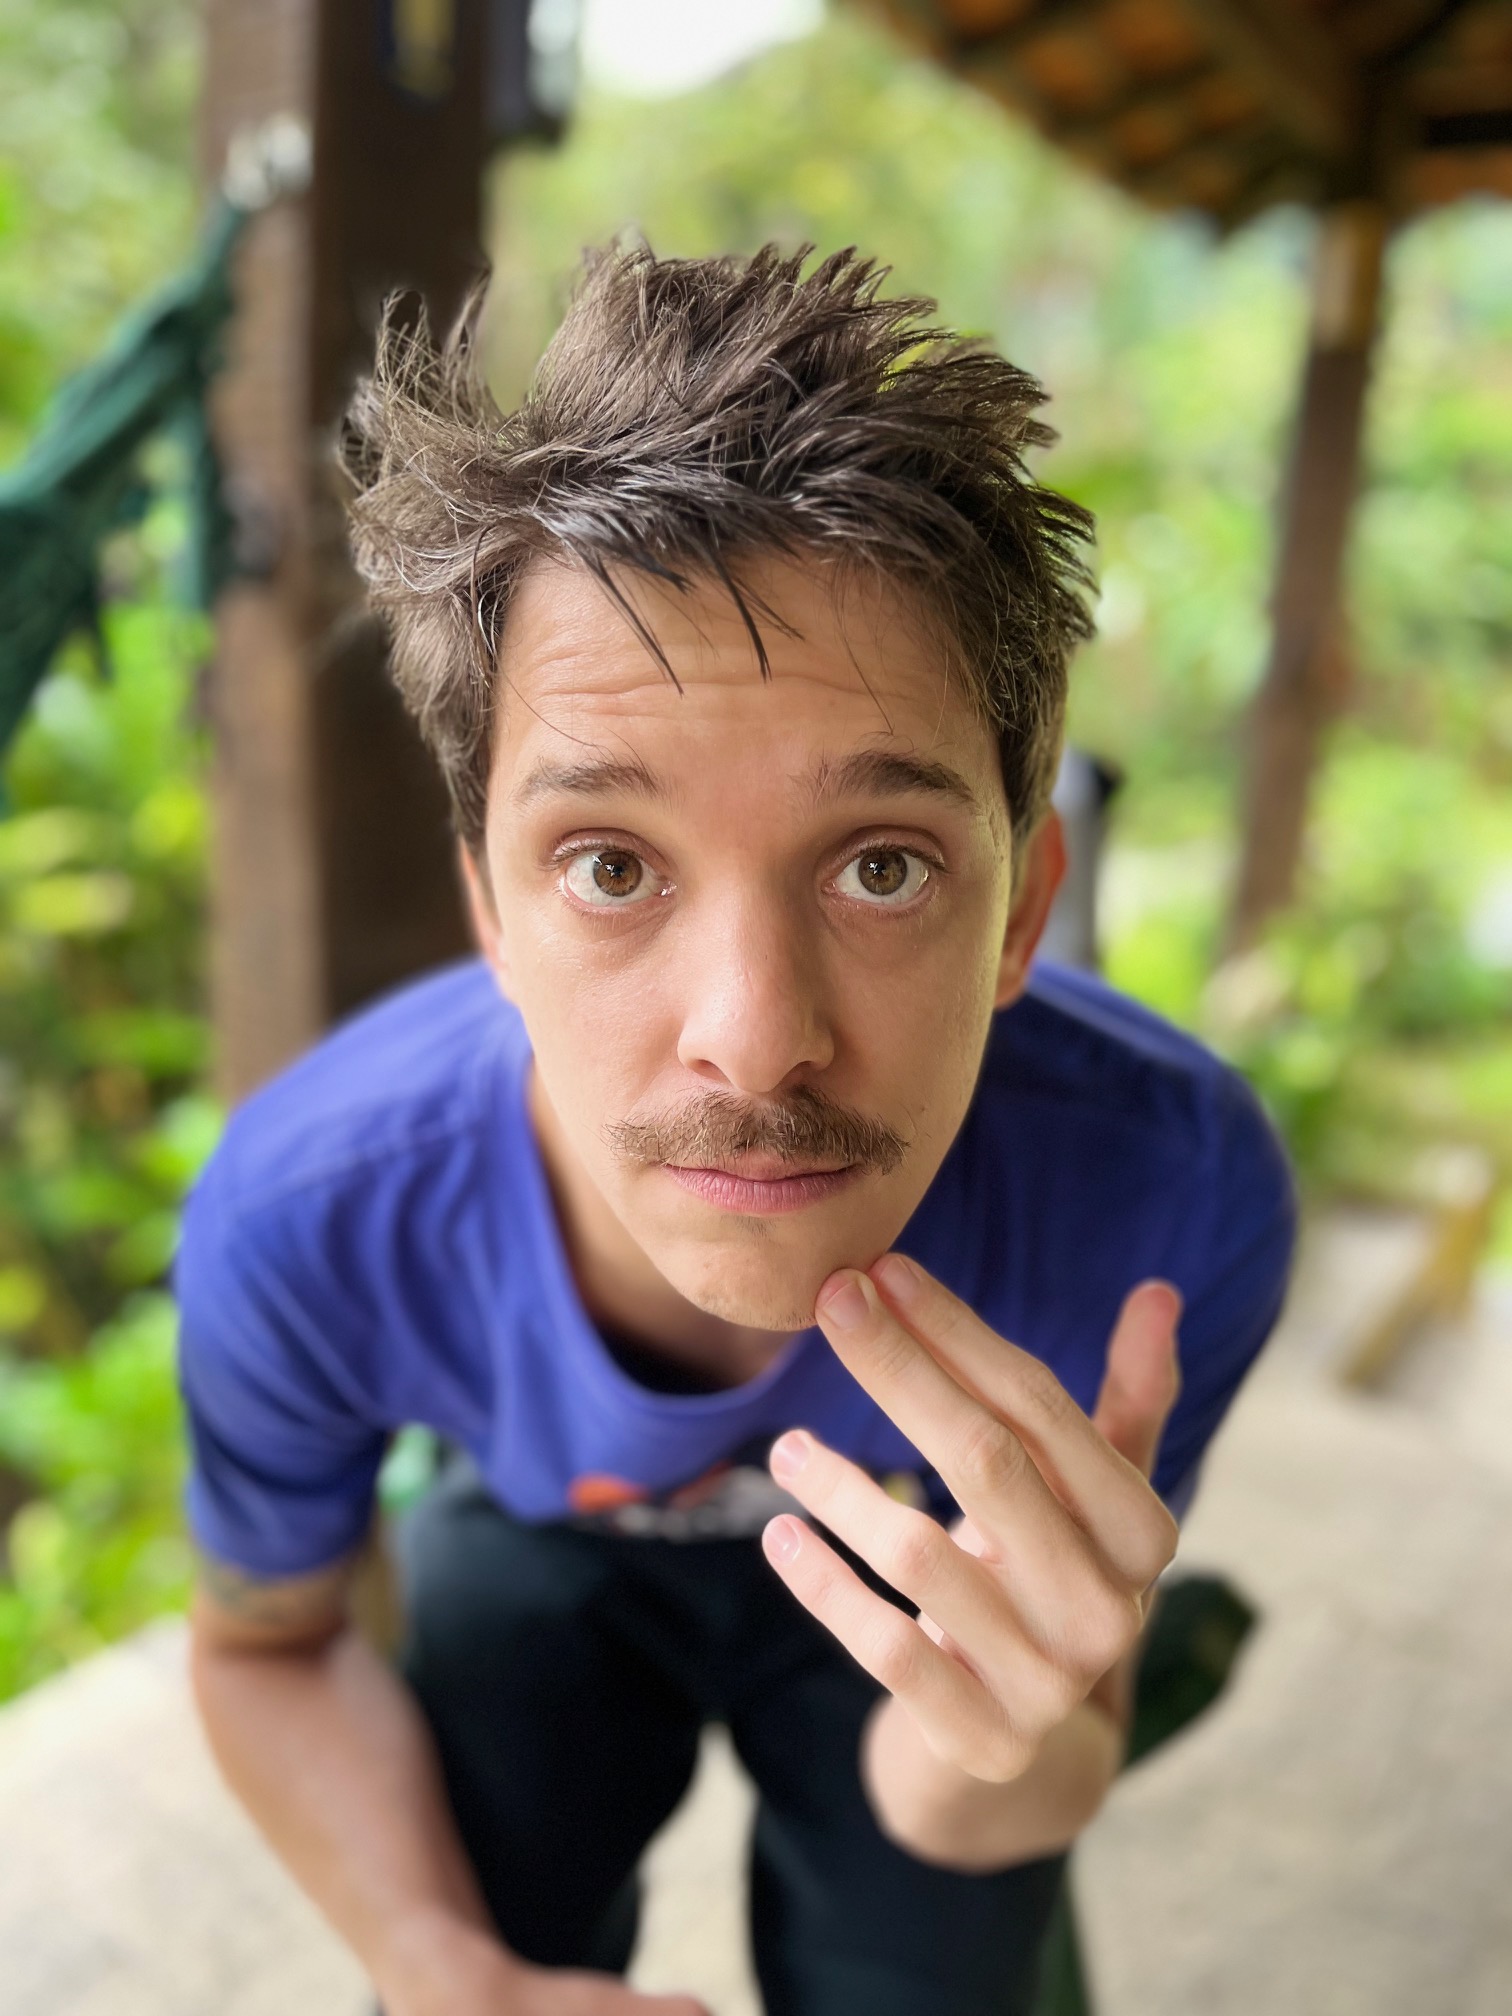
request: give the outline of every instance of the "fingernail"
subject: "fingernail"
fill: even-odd
[[[823,1314],[836,1328],[845,1329],[856,1327],[865,1321],[871,1312],[863,1277],[855,1273],[849,1273],[823,1297],[819,1305]]]
[[[769,1463],[773,1472],[780,1476],[795,1476],[806,1464],[809,1453],[809,1438],[800,1430],[786,1432],[774,1443],[770,1452]]]
[[[919,1285],[919,1272],[912,1262],[901,1254],[894,1252],[887,1255],[877,1263],[873,1271],[874,1275],[897,1301],[906,1302],[917,1292]]]
[[[791,1516],[782,1515],[769,1522],[762,1534],[763,1547],[769,1558],[778,1563],[787,1564],[795,1558],[801,1544],[801,1523]]]

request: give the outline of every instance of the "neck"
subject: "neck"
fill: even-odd
[[[587,1315],[600,1330],[705,1376],[714,1385],[737,1385],[759,1373],[789,1342],[789,1333],[744,1328],[707,1313],[676,1291],[629,1236],[569,1147],[532,1059],[527,1078],[527,1110],[538,1145],[569,1264]]]

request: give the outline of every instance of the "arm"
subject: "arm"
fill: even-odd
[[[425,1997],[428,1978],[477,1984],[469,2000],[457,1995],[446,2007],[508,2010],[514,1968],[496,1937],[448,1811],[428,1733],[404,1686],[347,1621],[347,1596],[354,1559],[312,1576],[264,1582],[206,1558],[193,1607],[191,1667],[195,1696],[212,1750],[228,1783],[286,1866],[363,1962],[395,2016],[443,2006]]]
[[[499,1941],[451,1816],[429,1732],[406,1687],[347,1620],[347,1596],[355,1557],[318,1574],[280,1581],[257,1580],[221,1563],[204,1560],[192,1616],[192,1676],[195,1696],[213,1752],[227,1781],[283,1863],[361,1960],[381,1995],[387,2016],[701,2016],[687,1997],[641,1997],[608,1977],[540,1969],[520,1961]]]
[[[455,1826],[427,1723],[408,1688],[352,1624],[352,1587],[392,1409],[383,1388],[382,1326],[367,1327],[347,1285],[319,1265],[323,1241],[287,1213],[238,1215],[213,1177],[192,1198],[174,1276],[181,1308],[180,1373],[194,1458],[187,1506],[203,1558],[191,1623],[193,1687],[211,1747],[227,1781],[284,1865],[363,1963],[382,1995],[386,2016],[699,2016],[688,1997],[641,1997],[605,1975],[541,1969],[510,1953],[499,1939]],[[303,1562],[332,1564],[307,1575]]]

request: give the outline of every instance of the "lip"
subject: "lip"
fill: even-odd
[[[719,1169],[662,1164],[665,1173],[682,1188],[720,1209],[747,1215],[778,1215],[807,1208],[840,1193],[862,1174],[861,1165],[853,1164],[834,1170],[760,1178]]]

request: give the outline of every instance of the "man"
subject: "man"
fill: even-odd
[[[242,1109],[190,1205],[178,1268],[195,1533],[206,1562],[193,1622],[196,1693],[221,1766],[280,1856],[365,1962],[393,2016],[690,2016],[690,2000],[628,1990],[639,1852],[688,1784],[701,1722],[723,1719],[760,1795],[751,1866],[755,1960],[771,2016],[1003,2016],[1026,2009],[1065,1853],[1117,1769],[1141,1627],[1208,1441],[1279,1311],[1293,1238],[1293,1195],[1278,1146],[1241,1083],[1197,1046],[1091,980],[1029,965],[1065,864],[1048,796],[1060,746],[1068,655],[1087,630],[1086,513],[1027,476],[1040,387],[991,352],[952,343],[851,253],[810,271],[769,248],[751,260],[659,261],[642,248],[597,255],[519,413],[501,416],[475,374],[466,323],[445,351],[390,327],[346,432],[357,560],[393,632],[396,675],[450,783],[481,958],[399,991],[331,1036]],[[404,1537],[407,1633],[397,1675],[348,1626],[344,1597],[388,1435],[428,1422],[457,1453]]]

